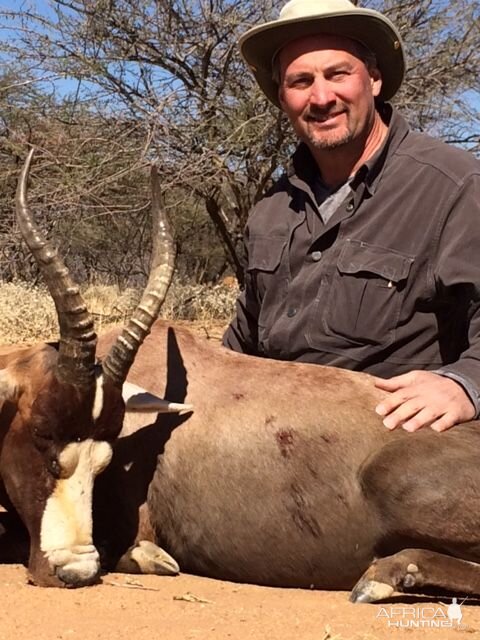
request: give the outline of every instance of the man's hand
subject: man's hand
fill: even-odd
[[[375,386],[391,393],[375,408],[377,414],[384,417],[383,423],[389,430],[400,426],[407,431],[412,432],[429,425],[433,430],[440,432],[448,429],[457,424],[473,419],[475,415],[475,408],[462,386],[453,380],[432,372],[419,370],[387,379],[375,378]]]

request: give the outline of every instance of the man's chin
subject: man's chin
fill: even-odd
[[[312,146],[316,149],[327,150],[331,150],[339,148],[344,146],[351,142],[352,136],[348,133],[342,136],[330,136],[326,135],[322,136],[309,136],[308,140],[305,140],[308,146]]]
[[[322,149],[326,150],[339,148],[349,143],[352,138],[352,134],[344,124],[334,123],[329,124],[327,122],[323,123],[312,123],[305,131],[302,137],[307,146],[311,146],[317,149]]]

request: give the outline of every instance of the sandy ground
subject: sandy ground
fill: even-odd
[[[21,565],[0,565],[0,640],[96,640],[100,638],[119,640],[194,640],[198,639],[271,640],[303,639],[308,640],[371,640],[391,638],[420,638],[424,640],[480,639],[480,602],[464,602],[461,608],[463,616],[460,626],[447,617],[448,598],[439,601],[401,596],[381,605],[354,605],[348,602],[348,594],[344,592],[319,592],[304,590],[278,589],[237,584],[184,575],[173,578],[107,574],[100,585],[76,590],[44,589],[28,585],[25,570]],[[391,627],[391,623],[401,621],[410,628]],[[430,627],[420,629],[415,624]],[[453,626],[438,628],[440,624]]]

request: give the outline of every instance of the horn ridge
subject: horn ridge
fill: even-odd
[[[105,376],[111,379],[116,386],[121,387],[126,379],[128,372],[141,345],[150,331],[152,326],[158,315],[165,298],[173,275],[174,267],[175,248],[172,236],[162,202],[160,183],[157,168],[153,165],[151,171],[152,205],[152,250],[150,274],[148,282],[141,299],[126,326],[117,339],[103,363],[103,371]]]
[[[27,184],[34,150],[32,147],[26,159],[19,178],[16,197],[16,219],[24,240],[36,261],[56,307],[60,331],[59,352],[57,375],[64,382],[80,386],[89,385],[94,380],[96,339],[93,321],[81,296],[78,287],[72,280],[68,269],[55,248],[45,237],[34,220],[27,201]]]

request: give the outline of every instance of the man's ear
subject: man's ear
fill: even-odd
[[[369,70],[371,81],[372,93],[374,97],[378,97],[381,91],[383,83],[381,73],[378,68],[375,67]]]

